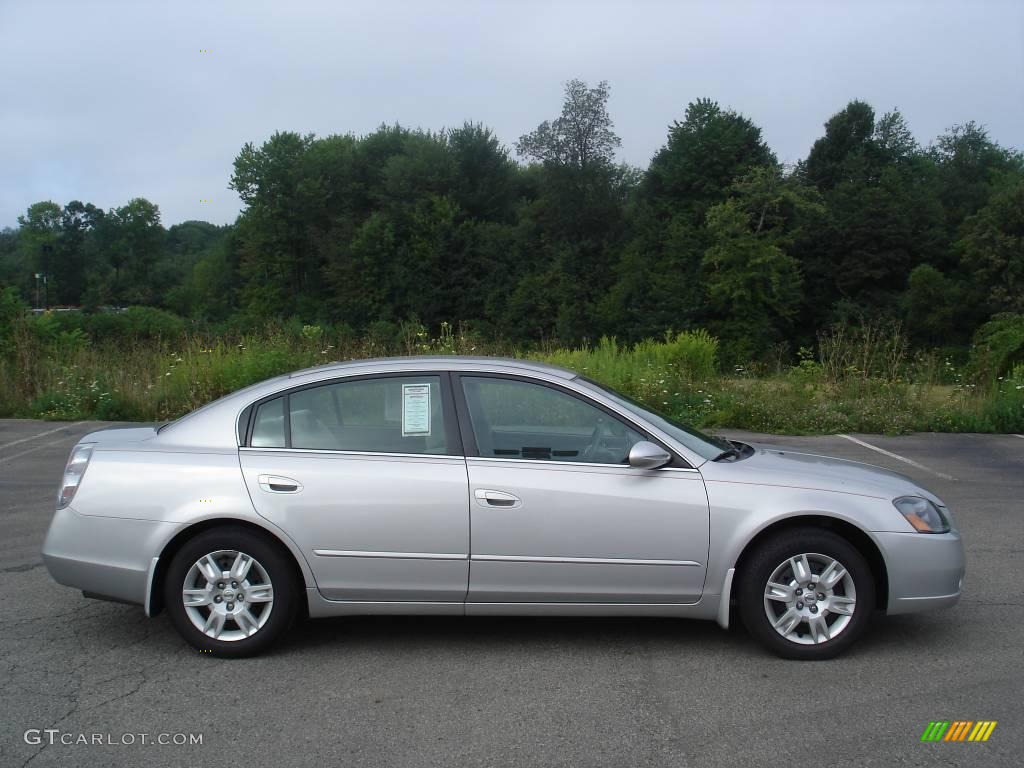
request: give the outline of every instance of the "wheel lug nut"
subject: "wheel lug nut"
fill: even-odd
[[[217,582],[217,588],[219,589],[223,589],[225,585],[224,586],[224,582]]]
[[[230,610],[234,610],[234,604],[229,602],[227,605],[227,610],[232,611]]]
[[[234,589],[238,587],[238,585],[236,581],[232,581],[231,583],[231,587]]]
[[[818,592],[817,597],[819,600],[823,600],[826,598],[825,597],[824,593],[819,593]]]
[[[802,589],[798,587],[798,588],[795,589],[795,594],[798,596],[802,595],[803,591]]]
[[[220,595],[218,595],[214,597],[214,602],[218,603],[222,602],[222,598],[223,599]]]
[[[244,599],[244,594],[240,593],[236,595],[236,600],[241,603]]]
[[[811,613],[817,613],[818,608],[814,605],[811,605],[809,609]]]
[[[796,606],[798,610],[802,610],[804,607],[804,606],[803,602],[799,602],[799,600],[796,605]]]

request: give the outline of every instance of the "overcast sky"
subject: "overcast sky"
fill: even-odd
[[[853,98],[865,99],[880,113],[898,106],[923,144],[955,123],[976,119],[1003,145],[1024,148],[1024,1],[978,0],[973,2],[830,0],[811,2],[714,0],[705,2],[467,0],[275,2],[213,0],[60,2],[0,0],[0,227],[12,226],[30,203],[48,198],[62,204],[76,198],[109,209],[139,195],[159,204],[165,226],[189,219],[231,223],[241,207],[237,196],[227,188],[233,159],[245,141],[261,142],[276,130],[364,134],[384,122],[438,129],[471,120],[490,125],[507,145],[560,111],[562,84],[573,77],[611,84],[610,110],[622,142],[620,159],[644,167],[665,140],[667,127],[694,98],[708,96],[753,118],[780,159],[789,163],[804,157],[826,119]]]

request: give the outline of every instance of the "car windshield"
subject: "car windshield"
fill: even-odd
[[[723,451],[734,450],[733,446],[722,439],[707,435],[654,410],[623,394],[583,376],[578,376],[576,380],[600,392],[615,402],[659,429],[688,448],[706,459],[712,460],[721,455]]]

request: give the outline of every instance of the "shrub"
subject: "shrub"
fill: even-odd
[[[90,379],[82,374],[77,368],[72,367],[63,371],[63,378],[58,381],[59,388],[48,390],[32,400],[29,413],[38,418],[52,420],[67,420],[96,419],[113,421],[138,419],[141,415],[136,412],[115,392],[108,386],[97,379]]]
[[[1006,313],[997,316],[980,327],[976,333],[972,344],[968,366],[968,372],[977,383],[988,383],[994,381],[998,376],[1008,373],[1014,365],[1024,361],[1024,315]]]
[[[15,333],[16,325],[23,321],[27,307],[21,300],[15,288],[8,287],[0,290],[0,356],[7,356],[13,354],[15,347]]]
[[[181,337],[185,333],[186,323],[182,318],[169,312],[151,307],[138,306],[130,307],[122,312],[104,312],[83,316],[83,327],[94,340],[120,339],[169,339]]]
[[[907,350],[907,341],[899,324],[879,320],[863,319],[855,324],[840,324],[819,335],[818,341],[820,365],[825,381],[834,386],[856,379],[865,380],[875,378],[887,381],[898,381],[903,377]]]

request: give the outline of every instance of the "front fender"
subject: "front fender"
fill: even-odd
[[[887,569],[886,552],[879,535],[883,532],[912,533],[913,529],[895,509],[889,499],[849,493],[783,486],[753,485],[705,478],[710,507],[710,541],[706,599],[718,605],[719,624],[727,613],[723,606],[730,598],[729,589],[736,566],[746,547],[762,532],[779,523],[790,520],[830,518],[851,525],[871,540],[880,552]]]

